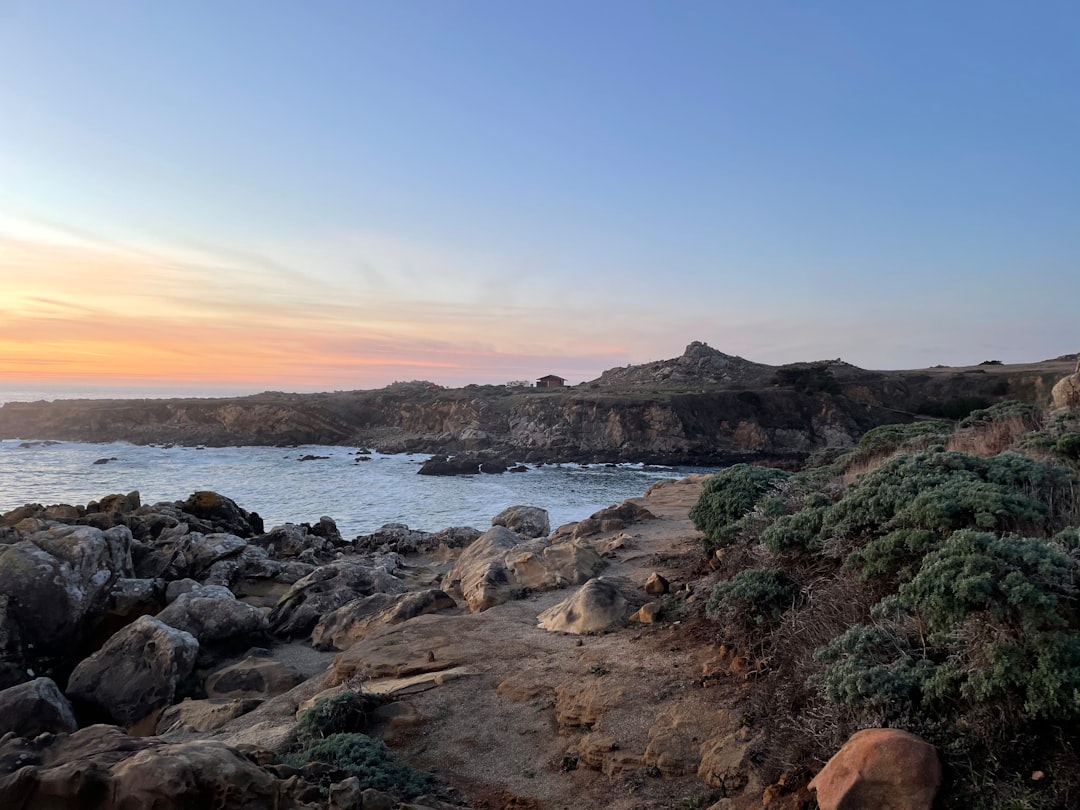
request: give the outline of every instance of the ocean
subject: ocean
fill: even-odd
[[[520,473],[443,477],[421,476],[416,473],[427,455],[373,453],[368,460],[357,460],[357,448],[337,446],[261,447],[200,447],[0,440],[0,514],[29,502],[83,504],[112,493],[140,492],[143,503],[183,500],[197,490],[213,490],[231,498],[246,510],[258,512],[268,527],[288,522],[315,522],[325,514],[335,520],[346,539],[371,532],[387,523],[403,523],[416,530],[435,531],[451,526],[490,527],[492,517],[510,505],[531,505],[548,509],[552,527],[584,518],[601,508],[641,495],[653,482],[703,471],[698,468],[674,468],[639,465],[542,465]]]

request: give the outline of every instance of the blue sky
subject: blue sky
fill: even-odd
[[[675,356],[692,340],[771,364],[834,357],[876,368],[1042,359],[1078,349],[1074,310],[1080,294],[1080,6],[1074,3],[492,2],[0,2],[0,318],[0,378],[23,381],[195,381],[292,388],[368,387],[421,376],[454,385],[560,373],[576,382],[611,366]]]

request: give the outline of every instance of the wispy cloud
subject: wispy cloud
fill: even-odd
[[[500,285],[490,268],[458,272],[454,261],[389,240],[349,240],[346,254],[339,243],[323,251],[354,270],[352,279],[330,264],[309,268],[249,251],[190,243],[173,246],[122,245],[71,229],[53,229],[39,221],[30,228],[0,230],[0,378],[24,378],[29,371],[54,379],[122,378],[362,387],[420,375],[452,384],[555,372],[586,375],[627,360],[599,326],[575,306],[527,305],[506,293],[515,283]]]

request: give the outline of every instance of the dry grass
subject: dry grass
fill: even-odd
[[[1001,453],[1010,448],[1037,426],[1032,424],[1030,420],[1019,416],[995,421],[975,427],[957,430],[946,444],[948,450],[981,457],[989,457]]]

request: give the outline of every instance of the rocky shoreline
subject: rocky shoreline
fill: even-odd
[[[676,781],[654,779],[638,798],[657,793],[653,807],[670,806],[671,791],[696,778],[700,765],[670,764],[666,746],[643,739],[641,752],[606,755],[587,731],[609,708],[629,703],[625,679],[608,675],[635,658],[612,655],[611,644],[641,643],[643,628],[656,635],[694,593],[679,572],[696,540],[682,504],[701,486],[696,480],[654,488],[656,515],[635,500],[551,531],[544,510],[517,506],[496,517],[487,532],[461,527],[430,534],[395,525],[351,540],[343,539],[331,519],[265,529],[260,518],[218,493],[200,492],[183,501],[142,505],[138,493],[112,495],[87,505],[28,505],[0,516],[0,806],[7,807],[445,807],[471,805],[529,807],[548,806],[553,788],[536,775],[561,774],[555,793],[569,797],[587,784],[597,797],[619,792],[619,773],[648,769]],[[346,771],[319,761],[297,766],[304,714],[317,700],[349,693],[379,696],[362,729],[441,777],[425,796],[386,783],[383,790],[366,789]],[[548,735],[534,751],[500,741],[510,714],[523,736]],[[652,569],[651,561],[661,549],[671,560],[664,574]],[[526,756],[528,765],[498,760],[506,756]],[[473,732],[451,727],[471,717]],[[613,797],[593,806],[623,806]],[[459,760],[470,749],[479,762]]]

